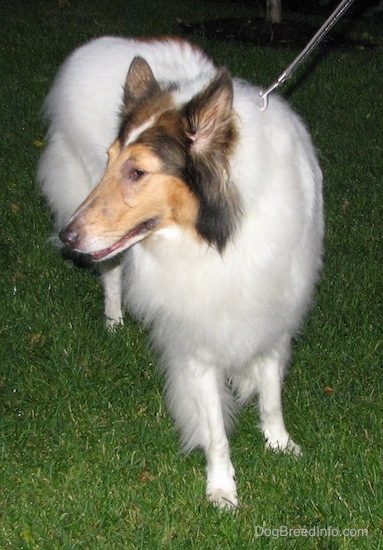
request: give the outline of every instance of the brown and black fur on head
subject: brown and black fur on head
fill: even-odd
[[[68,225],[59,235],[66,244],[79,251],[90,254],[93,259],[100,260],[114,255],[163,228],[176,225],[217,249],[221,254],[237,226],[241,212],[239,194],[231,178],[229,159],[236,145],[237,135],[232,107],[233,91],[231,80],[226,70],[219,70],[205,90],[180,107],[176,105],[172,93],[176,85],[162,88],[157,82],[147,62],[139,57],[133,60],[126,79],[119,135],[108,151],[109,161],[103,179],[73,215]]]
[[[144,59],[137,57],[132,63],[125,82],[123,116],[119,137],[122,143],[128,140],[131,130],[143,124],[153,116],[158,117],[152,127],[143,131],[135,141],[149,147],[162,161],[165,170],[183,180],[198,201],[198,211],[196,229],[201,238],[221,252],[235,230],[239,220],[241,207],[237,190],[231,178],[229,163],[230,155],[236,145],[237,133],[232,109],[233,91],[231,78],[225,69],[219,70],[207,88],[197,95],[179,110],[174,107],[171,96],[171,86],[164,90],[160,88],[149,66]]]

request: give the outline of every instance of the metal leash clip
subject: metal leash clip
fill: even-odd
[[[266,110],[268,106],[268,97],[270,93],[271,93],[282,84],[283,84],[286,79],[287,79],[286,72],[285,72],[271,85],[265,90],[261,90],[260,93],[260,97],[257,102],[259,106],[259,109],[262,111]]]
[[[290,78],[293,73],[297,68],[310,54],[317,46],[325,36],[342,16],[355,0],[343,0],[316,33],[303,50],[273,84],[266,89],[260,91],[260,97],[257,102],[261,111],[267,110],[268,105],[268,95]]]

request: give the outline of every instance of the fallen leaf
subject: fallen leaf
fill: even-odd
[[[39,344],[39,343],[43,344],[46,339],[46,338],[43,334],[39,333],[34,333],[29,336],[29,344],[33,346]]]
[[[345,200],[342,206],[342,211],[345,213],[349,210],[350,206],[350,202],[347,200]]]
[[[154,481],[155,477],[150,471],[146,470],[145,470],[141,472],[138,477],[141,482],[150,481]]]

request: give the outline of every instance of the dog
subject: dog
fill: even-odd
[[[239,503],[228,438],[237,410],[257,394],[259,403],[260,425],[269,449],[300,455],[301,450],[286,431],[281,404],[281,390],[290,359],[290,345],[311,305],[323,260],[323,224],[322,175],[311,139],[302,121],[281,98],[272,94],[267,110],[259,109],[260,90],[217,67],[200,48],[178,38],[133,39],[103,36],[76,49],[62,65],[44,105],[49,125],[46,148],[40,160],[38,175],[41,189],[53,211],[60,240],[67,249],[85,256],[97,265],[105,293],[105,315],[110,329],[121,323],[125,307],[148,327],[163,363],[167,401],[186,452],[202,447],[207,459],[207,498],[219,508],[236,510]]]

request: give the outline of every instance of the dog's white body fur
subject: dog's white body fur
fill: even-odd
[[[291,338],[297,331],[310,304],[321,265],[323,232],[322,177],[309,136],[301,121],[280,98],[272,96],[266,112],[257,107],[259,89],[234,78],[233,106],[240,139],[230,160],[231,177],[239,193],[243,213],[238,228],[221,253],[176,224],[159,230],[124,251],[121,264],[100,264],[105,290],[105,311],[112,324],[121,318],[121,292],[128,308],[152,329],[153,338],[163,355],[169,406],[181,433],[184,449],[203,447],[207,457],[207,492],[209,499],[223,507],[237,507],[238,501],[227,436],[237,406],[258,394],[262,430],[269,448],[299,453],[299,447],[291,440],[284,424],[281,403],[281,388],[289,359]],[[102,177],[106,167],[106,151],[116,137],[124,81],[131,62],[137,54],[146,59],[159,83],[176,82],[179,90],[172,92],[176,105],[181,106],[206,87],[217,71],[214,65],[200,50],[180,41],[139,41],[106,37],[94,41],[77,50],[65,63],[47,99],[46,109],[50,122],[50,143],[40,162],[39,177],[45,194],[56,216],[58,228],[62,228],[76,209]]]

